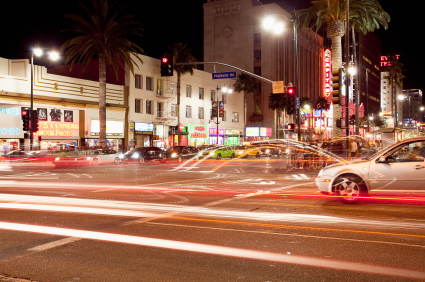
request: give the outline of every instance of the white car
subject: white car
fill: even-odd
[[[80,152],[76,151],[72,154],[68,155],[59,156],[54,159],[54,164],[57,166],[83,165],[94,165],[112,163],[118,164],[121,162],[120,155],[116,151],[109,149],[95,149],[97,150],[92,150]]]
[[[417,137],[403,140],[384,149],[367,159],[349,162],[343,162],[329,166],[321,170],[315,180],[317,187],[321,193],[339,196],[342,201],[350,203],[356,202],[374,192],[425,192],[425,137]]]

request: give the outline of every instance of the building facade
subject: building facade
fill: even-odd
[[[402,121],[403,121],[403,126],[412,127],[416,127],[418,123],[423,123],[424,119],[423,94],[421,89],[408,89],[402,91],[403,95],[402,105],[403,113],[404,113]]]
[[[275,3],[265,5],[257,0],[229,0],[225,1],[209,0],[204,6],[204,62],[218,62],[232,65],[274,81],[284,81],[285,85],[295,82],[296,67],[294,39],[292,24],[286,17],[291,18],[290,14]],[[298,36],[299,81],[298,90],[300,97],[308,97],[312,102],[324,94],[324,85],[323,38],[313,32],[308,33],[308,29],[304,29]],[[276,117],[273,111],[269,108],[269,97],[272,91],[271,83],[259,80],[260,90],[256,93],[248,93],[247,112],[247,127],[264,127],[273,128]],[[275,35],[262,29],[262,22],[268,14],[281,14],[286,27],[281,35]],[[218,65],[206,65],[205,70],[209,72],[220,72],[232,70],[226,67]],[[274,128],[272,132],[272,137],[284,137],[281,131],[279,135]],[[284,125],[279,129],[283,131]]]

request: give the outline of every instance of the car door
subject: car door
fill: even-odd
[[[371,162],[369,172],[369,176],[372,190],[394,190],[404,191],[413,190],[424,190],[425,176],[425,158],[421,155],[421,151],[424,147],[423,143],[413,142],[407,142],[409,143],[404,143],[388,152],[383,156],[385,161],[376,160]]]

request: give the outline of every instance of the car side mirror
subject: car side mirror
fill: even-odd
[[[378,160],[378,163],[386,163],[387,161],[387,160],[385,156],[381,156]]]

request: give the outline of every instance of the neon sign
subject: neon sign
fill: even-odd
[[[209,130],[209,134],[212,135],[217,135],[217,128],[210,128]],[[224,135],[224,129],[218,129],[219,135]]]
[[[396,55],[392,56],[381,56],[381,61],[380,66],[382,67],[387,66],[391,66],[391,64],[390,60],[393,59],[399,60],[400,55]]]
[[[325,97],[328,97],[331,93],[332,86],[331,77],[332,77],[331,74],[331,51],[328,49],[327,48],[324,52],[325,78],[325,86],[324,93]]]
[[[196,125],[195,130],[200,131],[205,131],[205,127],[201,126],[197,126]]]
[[[191,133],[191,137],[200,138],[206,138],[207,136],[207,134],[205,133]]]
[[[45,136],[66,137],[70,137],[74,136],[74,130],[79,130],[79,125],[78,123],[74,123],[46,122],[39,122],[39,131],[35,132],[34,135],[41,136]]]
[[[16,128],[0,128],[0,134],[19,134],[21,132],[20,129]]]
[[[21,113],[21,109],[17,108],[7,108],[1,107],[0,109],[0,113],[3,114],[9,114],[20,115]]]

